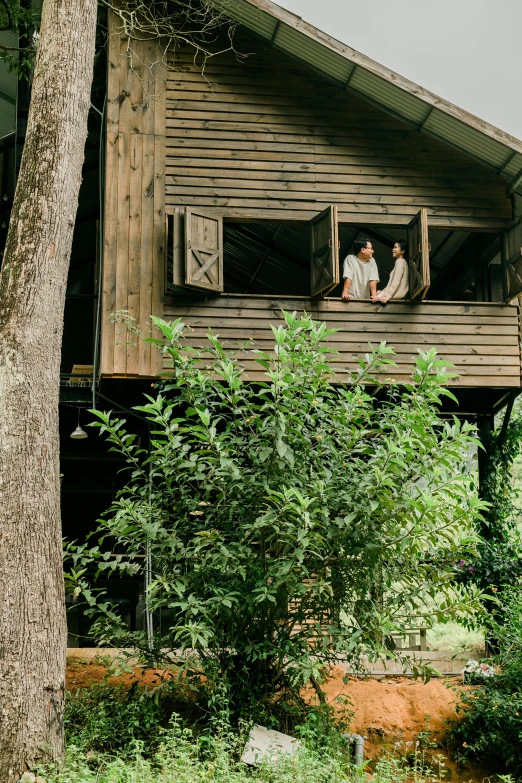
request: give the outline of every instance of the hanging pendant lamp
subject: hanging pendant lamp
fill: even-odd
[[[81,410],[79,407],[78,412],[78,421],[76,429],[71,433],[70,438],[79,440],[80,439],[84,439],[88,438],[88,434],[84,431],[80,424],[80,414]]]

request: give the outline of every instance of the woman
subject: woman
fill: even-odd
[[[403,299],[407,296],[409,289],[409,273],[407,259],[407,243],[403,241],[396,241],[392,250],[392,255],[395,260],[395,264],[390,276],[387,286],[382,291],[378,291],[374,301],[384,304],[390,299]]]

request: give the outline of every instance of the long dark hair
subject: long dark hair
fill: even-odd
[[[393,243],[399,245],[404,254],[403,258],[407,261],[409,260],[408,257],[408,245],[406,241],[402,240],[397,240]]]

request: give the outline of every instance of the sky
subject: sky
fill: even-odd
[[[522,140],[522,0],[275,0],[282,6],[341,41],[429,90]]]

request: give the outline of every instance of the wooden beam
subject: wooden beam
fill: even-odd
[[[522,168],[520,168],[508,187],[508,194],[510,194],[514,192],[522,182]]]
[[[507,167],[518,153],[519,152],[513,151],[506,159],[504,163],[498,168],[497,172],[499,175],[503,173]]]
[[[426,123],[432,114],[435,108],[434,106],[431,106],[427,112],[425,116],[422,121],[417,127],[419,131],[422,131]]]
[[[513,390],[510,395],[506,409],[503,419],[501,430],[497,440],[497,444],[501,447],[503,446],[506,436],[515,400],[520,392]]]

